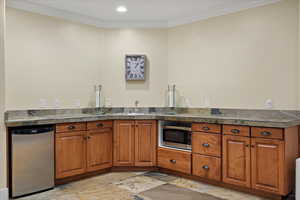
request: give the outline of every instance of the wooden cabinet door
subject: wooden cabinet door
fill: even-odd
[[[223,135],[223,161],[222,165],[223,173],[223,182],[227,183],[246,187],[250,187],[250,160],[250,138],[246,137],[235,136],[231,136]]]
[[[156,121],[152,120],[138,120],[137,122],[136,120],[135,137],[135,166],[156,166],[156,154],[157,134]]]
[[[134,164],[134,137],[135,121],[129,120],[116,120],[114,126],[114,160],[113,165],[116,166],[133,166]]]
[[[112,167],[112,129],[110,128],[102,128],[104,129],[94,130],[90,130],[88,131],[87,148],[87,171],[95,171],[103,169]]]
[[[86,136],[86,132],[84,131],[72,132],[62,133],[56,134],[56,142],[55,140],[56,146],[55,145],[56,151],[56,177],[57,179],[64,178],[84,173],[86,170],[86,142],[85,138]]]
[[[252,164],[252,188],[255,189],[263,190],[280,194],[284,194],[284,182],[285,184],[284,175],[284,141],[269,139],[252,138],[251,141],[252,146],[251,150]]]

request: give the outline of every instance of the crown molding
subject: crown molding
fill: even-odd
[[[104,21],[100,19],[93,17],[88,16],[77,13],[51,7],[31,2],[27,0],[7,0],[7,7],[9,7],[27,11],[44,15],[66,19],[72,21],[94,26],[101,28],[170,28],[181,25],[193,23],[199,21],[213,17],[215,17],[233,13],[252,8],[263,6],[269,4],[276,3],[282,0],[262,0],[254,2],[247,2],[249,3],[241,2],[240,4],[234,3],[227,8],[223,7],[216,8],[212,11],[211,9],[209,10],[199,12],[200,14],[195,16],[183,18],[177,20],[163,21],[125,21],[127,22],[119,21]]]
[[[263,6],[270,4],[276,3],[282,0],[261,0],[263,1],[249,2],[247,3],[243,2],[239,3],[241,4],[233,3],[227,8],[223,7],[217,8],[213,11],[209,10],[202,12],[198,15],[191,17],[184,18],[176,20],[170,21],[168,23],[168,27],[170,28],[186,24],[188,24],[203,20],[214,17],[230,14],[245,10],[252,8]]]
[[[25,0],[19,1],[21,0],[8,0],[7,3],[7,7],[9,7],[39,14],[48,16],[61,18],[66,19],[72,21],[94,26],[101,28],[164,28],[168,26],[168,25],[167,21],[163,22],[159,21],[150,21],[144,22],[138,21],[128,21],[124,22],[120,21],[104,21],[97,18],[84,15],[78,13],[72,12],[43,5],[35,3]]]

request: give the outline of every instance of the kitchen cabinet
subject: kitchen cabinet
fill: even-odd
[[[112,122],[98,122],[97,124],[88,126],[87,139],[87,171],[95,171],[103,169],[112,167],[112,158],[113,154],[112,147],[112,129],[108,126],[112,127]],[[102,127],[106,127],[107,128],[102,128]]]
[[[112,121],[107,121],[103,122],[101,121],[99,122],[78,123],[74,124],[60,124],[56,126],[55,142],[55,146],[56,152],[55,151],[56,171],[56,179],[60,179],[82,174],[89,172],[96,171],[101,169],[110,168],[112,165]],[[98,125],[95,127],[95,123]]]
[[[223,162],[222,166],[223,172],[223,182],[235,185],[251,188],[251,189],[263,191],[283,196],[291,192],[294,183],[295,171],[295,162],[298,152],[297,148],[298,134],[298,127],[293,127],[284,129],[274,128],[269,128],[251,127],[251,137],[246,137],[231,135],[223,135]]]
[[[135,136],[135,152],[134,156],[135,160],[135,166],[156,166],[156,154],[157,134],[157,128],[156,121],[150,120],[144,120],[142,121],[136,121]]]
[[[192,167],[193,175],[208,179],[209,179],[217,181],[221,181],[221,159],[216,157],[210,156],[206,156],[197,154],[193,154],[192,157]]]
[[[113,166],[136,166],[140,167],[151,166],[156,166],[156,159],[157,129],[156,120],[116,120],[114,127],[114,161]]]
[[[73,132],[69,132],[56,134],[55,144],[56,152],[56,178],[58,179],[72,176],[84,173],[86,170],[86,139],[85,141],[86,131],[75,131]]]
[[[284,179],[284,141],[256,138],[252,138],[251,141],[252,149],[251,147],[252,181],[252,188],[280,193],[283,191]]]
[[[223,172],[223,182],[227,183],[246,187],[250,187],[251,180],[250,173],[251,168],[250,157],[250,138],[246,137],[236,136],[224,135],[223,138],[223,168],[222,166]]]
[[[221,156],[221,150],[222,136],[219,134],[215,134],[200,132],[193,132],[192,135],[192,152],[194,153],[198,153],[204,155],[214,156],[219,157]]]
[[[181,172],[187,174],[191,174],[191,153],[189,152],[182,151],[164,148],[159,148],[158,151],[158,166],[163,168],[175,171]]]
[[[114,141],[114,160],[113,165],[116,166],[133,166],[134,164],[134,137],[135,121],[134,121],[128,120],[130,121],[115,121],[114,128],[114,137],[113,135]]]

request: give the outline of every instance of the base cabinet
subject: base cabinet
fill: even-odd
[[[284,182],[285,184],[284,175],[284,141],[256,138],[252,138],[251,142],[252,146],[251,150],[252,170],[252,188],[262,190],[269,191],[277,193],[284,194]]]
[[[65,178],[116,166],[141,167],[157,167],[184,174],[190,177],[212,180],[221,184],[251,192],[256,192],[276,196],[284,196],[290,193],[294,187],[295,167],[295,161],[298,155],[298,127],[294,127],[282,129],[278,128],[268,128],[228,125],[217,125],[194,123],[192,127],[192,152],[183,151],[167,148],[157,148],[158,133],[156,120],[116,120],[114,121],[103,121],[67,124],[60,124],[56,126],[55,142],[56,168],[56,179],[66,180]]]
[[[55,144],[56,150],[56,177],[57,179],[64,178],[84,173],[86,170],[86,143],[85,139],[86,133],[87,132],[81,131],[77,132],[71,132],[56,134]]]
[[[112,121],[106,121],[104,122],[97,122],[97,126],[93,127],[89,124],[95,124],[95,122],[83,123],[81,124],[77,123],[75,127],[75,125],[65,124],[57,126],[57,131],[55,135],[55,145],[56,153],[55,151],[56,171],[56,179],[60,179],[82,174],[107,168],[110,168],[112,165]],[[76,131],[77,126],[80,128],[80,131]],[[89,130],[83,130],[87,128]]]
[[[224,135],[223,138],[223,168],[222,166],[223,172],[223,182],[227,183],[241,186],[246,187],[251,187],[251,172],[250,149],[250,138],[237,136]]]
[[[90,171],[89,172],[103,169],[112,167],[112,159],[113,155],[112,146],[112,131],[109,127],[101,130],[90,130],[88,131],[87,150],[87,171]]]
[[[221,159],[216,157],[201,155],[197,154],[193,154],[192,157],[192,169],[193,175],[208,179],[214,180],[217,181],[221,181]]]
[[[157,136],[157,124],[155,120],[116,120],[114,126],[114,142],[113,140],[114,148],[114,159],[113,166],[134,166],[141,167],[152,166],[156,166],[156,158]]]
[[[113,138],[114,138],[113,142],[114,146],[114,160],[113,165],[116,166],[133,166],[134,164],[134,137],[135,121],[115,121],[114,128],[114,134]]]
[[[146,121],[136,121],[135,135],[134,140],[135,138],[135,145],[134,160],[135,166],[143,167],[150,166],[156,166],[156,161],[157,135],[157,128],[156,121],[144,120]]]
[[[247,187],[253,189],[284,196],[291,192],[292,186],[294,182],[295,161],[297,157],[297,152],[298,128],[296,127],[284,129],[266,128],[255,128],[253,129],[251,137],[247,137],[226,135],[223,136],[223,162],[222,166],[223,170],[223,182],[239,186]]]
[[[180,172],[187,174],[191,174],[191,153],[189,152],[180,151],[176,150],[163,148],[159,148],[158,151],[158,167]]]

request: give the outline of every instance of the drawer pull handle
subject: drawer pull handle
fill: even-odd
[[[201,128],[205,131],[207,131],[211,129],[208,127],[205,127]]]
[[[207,143],[203,143],[205,144],[202,144],[202,146],[207,148],[211,146]]]
[[[170,162],[174,164],[176,163],[176,160],[171,159]]]
[[[260,133],[262,136],[268,136],[272,135],[272,133],[267,131],[264,131]]]
[[[204,165],[202,168],[205,170],[209,170],[209,166],[208,165]]]
[[[96,125],[98,128],[103,127],[103,124],[101,123],[99,123]]]
[[[73,125],[69,126],[68,127],[69,130],[74,130],[76,127]]]
[[[239,134],[240,132],[240,130],[236,129],[232,129],[231,132],[235,134]]]

